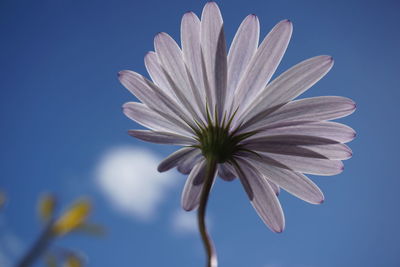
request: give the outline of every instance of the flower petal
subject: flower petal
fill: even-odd
[[[178,126],[191,132],[193,128],[197,127],[193,122],[187,115],[179,106],[176,102],[167,95],[154,84],[141,75],[135,72],[126,70],[119,72],[119,79],[122,84],[143,103],[151,109],[158,113],[158,114],[171,121]]]
[[[340,123],[327,121],[321,121],[319,122],[305,122],[301,124],[297,122],[291,123],[283,123],[269,124],[256,129],[254,129],[261,132],[248,138],[250,140],[264,136],[287,135],[293,134],[305,136],[315,136],[332,140],[338,142],[342,143],[346,143],[354,139],[355,135],[355,131],[350,127]]]
[[[305,157],[324,159],[328,159],[329,158],[320,153],[314,151],[308,148],[308,146],[303,146],[305,147],[295,145],[270,143],[265,142],[263,143],[250,143],[246,145],[246,148],[252,150],[256,152],[266,152],[275,154]]]
[[[236,104],[240,104],[242,108],[244,108],[253,101],[254,97],[265,87],[271,78],[279,64],[286,50],[292,33],[292,24],[288,19],[280,22],[273,28],[260,45],[248,66],[238,86],[236,94]]]
[[[249,142],[245,147],[250,150],[258,152],[267,152],[277,154],[294,156],[325,159],[342,160],[349,159],[352,155],[351,149],[347,146],[339,143],[335,144],[307,145],[285,144],[273,142]]]
[[[270,185],[274,192],[275,192],[276,196],[279,196],[280,192],[280,187],[274,183],[272,181],[268,180],[269,185]]]
[[[190,153],[184,158],[182,160],[178,165],[177,170],[183,174],[189,174],[195,165],[203,159],[201,152],[199,149],[196,149]]]
[[[206,162],[207,161],[203,160],[196,164],[190,173],[189,177],[186,181],[183,191],[181,200],[181,204],[184,210],[189,211],[195,209],[199,204],[201,193],[203,187],[206,170]]]
[[[283,155],[264,152],[258,153],[262,156],[261,160],[268,164],[278,167],[287,166],[283,168],[303,173],[325,176],[329,176],[338,174],[342,172],[344,168],[343,163],[339,160],[334,160],[315,158],[303,157],[297,156]]]
[[[326,158],[334,160],[344,160],[348,159],[352,157],[352,151],[347,145],[343,144],[330,144],[326,145],[321,145],[305,146],[300,146],[316,153],[325,157]]]
[[[197,89],[198,94],[195,99],[199,98],[200,108],[201,112],[205,112],[206,103],[205,105],[206,96],[204,76],[202,66],[202,57],[200,41],[200,21],[198,17],[192,12],[187,12],[183,17],[181,23],[181,39],[183,58],[186,65]]]
[[[346,159],[351,157],[351,150],[346,145],[338,143],[337,141],[316,136],[296,135],[279,135],[263,136],[246,140],[242,144],[247,149],[255,151],[267,152],[276,154],[297,156],[306,157],[326,159]]]
[[[211,104],[210,109],[211,113],[213,113],[214,107],[217,107],[219,119],[222,119],[226,95],[227,71],[227,59],[225,35],[224,34],[222,17],[219,8],[215,2],[208,2],[203,9],[201,20],[201,44],[204,60],[205,69],[211,94],[207,96],[212,98],[209,104]]]
[[[307,202],[314,204],[320,204],[324,201],[324,197],[322,192],[317,185],[304,175],[300,173],[287,170],[264,164],[258,164],[257,166],[260,171],[270,180],[277,185],[297,197]]]
[[[246,140],[241,143],[246,144],[260,144],[283,145],[302,145],[307,146],[318,145],[337,144],[338,142],[334,140],[321,137],[317,136],[299,135],[297,133],[293,134],[281,135],[276,135],[262,136],[255,138]]]
[[[222,163],[224,164],[218,164],[218,174],[223,180],[228,181],[233,181],[236,177],[234,173],[234,171],[231,166],[227,163]]]
[[[243,21],[239,27],[236,33],[229,50],[228,59],[228,67],[227,90],[227,104],[231,104],[232,98],[236,90],[238,84],[250,61],[255,53],[256,52],[259,40],[259,21],[256,15],[248,15]]]
[[[159,164],[158,169],[159,172],[164,172],[169,170],[177,166],[188,154],[192,153],[195,149],[196,148],[190,147],[184,147],[180,149],[169,155],[169,156],[162,160],[163,161]]]
[[[156,53],[152,51],[151,51],[146,54],[145,59],[145,66],[153,82],[171,98],[175,98],[174,91],[171,87],[170,83],[169,83],[164,71],[162,69]]]
[[[195,105],[192,103],[198,103],[193,95],[197,90],[196,88],[192,88],[193,84],[189,81],[187,74],[187,70],[183,60],[182,52],[177,44],[172,37],[165,33],[158,33],[154,39],[155,50],[167,78],[175,95],[180,102],[191,115],[195,119],[198,121],[202,120],[198,114],[201,114],[199,105]]]
[[[158,132],[146,130],[130,130],[129,129],[128,134],[134,137],[144,141],[149,142],[161,144],[185,145],[191,145],[195,144],[196,141],[194,139],[184,136],[167,132]]]
[[[269,116],[265,121],[266,123],[270,123],[278,121],[292,121],[305,120],[314,121],[331,120],[340,118],[349,115],[354,112],[356,105],[351,99],[343,97],[337,96],[321,96],[319,97],[315,97],[302,99],[291,102],[281,108]]]
[[[329,56],[318,56],[299,63],[282,74],[262,90],[243,114],[241,118],[245,118],[249,121],[259,114],[275,106],[286,103],[290,101],[307,90],[322,78],[330,70],[333,65],[333,58]]]
[[[176,133],[184,135],[192,135],[192,133],[179,127],[172,122],[167,120],[163,117],[143,104],[138,102],[128,102],[123,105],[123,112],[127,117],[140,124],[152,130],[157,131]]]
[[[259,171],[244,159],[237,159],[237,166],[235,166],[235,170],[247,193],[253,206],[263,221],[272,231],[279,232],[283,231],[285,223],[283,212],[280,204],[275,193],[268,182]]]
[[[354,112],[356,105],[351,99],[337,96],[322,96],[318,97],[307,98],[293,101],[276,109],[272,108],[272,112],[267,112],[261,116],[257,116],[243,124],[240,131],[250,131],[266,125],[272,125],[273,123],[294,122],[298,121],[305,122],[331,120],[347,116]]]
[[[304,173],[324,176],[328,176],[335,175],[343,171],[344,167],[343,163],[339,160],[335,160],[312,158],[302,157],[276,154],[264,152],[260,152],[256,154],[245,151],[241,151],[238,156],[251,159],[265,164],[284,169],[292,171]]]

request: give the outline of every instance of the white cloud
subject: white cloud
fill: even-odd
[[[196,211],[187,212],[181,209],[178,209],[173,215],[172,220],[172,224],[173,230],[179,233],[195,233],[198,231],[197,226],[197,215]]]
[[[124,213],[146,220],[153,218],[159,205],[166,196],[169,188],[178,182],[177,175],[171,175],[171,172],[162,173],[158,173],[157,167],[161,159],[156,155],[150,151],[132,146],[124,146],[114,148],[107,152],[101,159],[97,168],[96,181],[99,187],[116,209]]]

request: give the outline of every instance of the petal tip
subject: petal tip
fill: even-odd
[[[220,13],[218,4],[214,1],[210,1],[206,3],[203,9],[203,12],[207,10],[207,12],[211,11],[212,12],[218,12],[213,14],[217,14]]]
[[[188,205],[183,203],[182,205],[182,209],[186,211],[187,212],[191,211],[197,207],[192,207]]]
[[[117,74],[118,79],[121,79],[122,77],[122,75],[123,77],[126,72],[125,70],[121,70],[123,71],[119,71]]]
[[[281,25],[285,27],[289,27],[287,28],[291,30],[290,31],[292,30],[293,26],[293,25],[292,21],[288,19],[285,19],[281,21],[277,24],[280,25]]]
[[[163,32],[159,32],[155,35],[154,40],[155,42],[160,41],[160,39],[168,35],[167,33]]]
[[[217,6],[216,2],[214,1],[208,1],[205,6]]]
[[[196,15],[193,11],[189,10],[185,12],[182,18],[183,19],[189,18],[193,18],[197,16]]]
[[[324,55],[320,56],[321,61],[325,63],[325,62],[331,65],[334,63],[334,58],[332,56],[328,55]]]
[[[145,58],[149,57],[150,56],[155,52],[153,51],[149,51],[145,54]]]
[[[161,173],[165,171],[164,166],[162,166],[161,164],[157,167],[157,171]]]

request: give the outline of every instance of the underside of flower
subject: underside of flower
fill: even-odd
[[[207,159],[213,158],[219,163],[232,162],[236,154],[241,151],[249,151],[239,144],[240,142],[256,133],[254,132],[236,134],[237,131],[230,131],[231,124],[235,114],[235,112],[229,120],[227,121],[225,115],[221,123],[218,122],[217,115],[215,119],[215,123],[213,123],[210,117],[209,112],[207,112],[207,119],[208,125],[204,126],[200,126],[200,130],[196,130],[197,136],[196,138],[200,145],[194,146],[201,150],[203,156]]]
[[[280,21],[260,43],[260,25],[256,15],[248,15],[239,27],[230,46],[226,46],[222,17],[216,2],[207,2],[200,17],[192,12],[185,13],[181,25],[181,46],[167,33],[158,33],[154,40],[154,51],[150,51],[144,59],[151,81],[134,71],[121,71],[118,76],[122,84],[132,92],[140,102],[131,102],[124,104],[123,111],[128,117],[150,130],[130,130],[129,134],[144,141],[162,144],[178,145],[183,146],[163,160],[158,167],[160,173],[176,167],[179,172],[189,175],[182,194],[182,207],[186,210],[198,209],[204,187],[209,189],[217,175],[225,181],[240,180],[252,204],[263,221],[275,232],[282,232],[285,226],[285,219],[278,197],[281,188],[306,202],[317,204],[324,202],[324,194],[306,174],[326,176],[340,174],[343,170],[343,161],[352,157],[352,151],[346,144],[355,138],[355,131],[346,125],[331,121],[349,115],[355,111],[355,103],[350,99],[338,96],[320,96],[301,99],[295,99],[309,89],[329,72],[334,63],[332,56],[323,55],[304,60],[271,80],[285,52],[292,34],[292,23],[288,20]],[[211,179],[205,179],[206,173],[210,174]]]

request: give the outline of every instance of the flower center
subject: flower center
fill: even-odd
[[[232,161],[235,154],[240,151],[248,151],[247,149],[240,145],[240,142],[253,135],[257,132],[254,131],[237,134],[237,129],[230,131],[232,121],[236,113],[237,109],[228,120],[224,114],[221,124],[218,119],[216,114],[213,122],[207,108],[207,124],[199,125],[198,123],[199,129],[195,129],[197,136],[196,138],[200,144],[195,146],[201,150],[203,155],[207,159],[213,159],[220,163]]]
[[[215,158],[218,163],[223,163],[232,159],[234,153],[238,151],[239,147],[238,142],[234,136],[229,133],[229,129],[222,127],[211,125],[206,128],[202,129],[198,137],[199,142],[201,151],[205,158],[209,158],[211,157]]]

